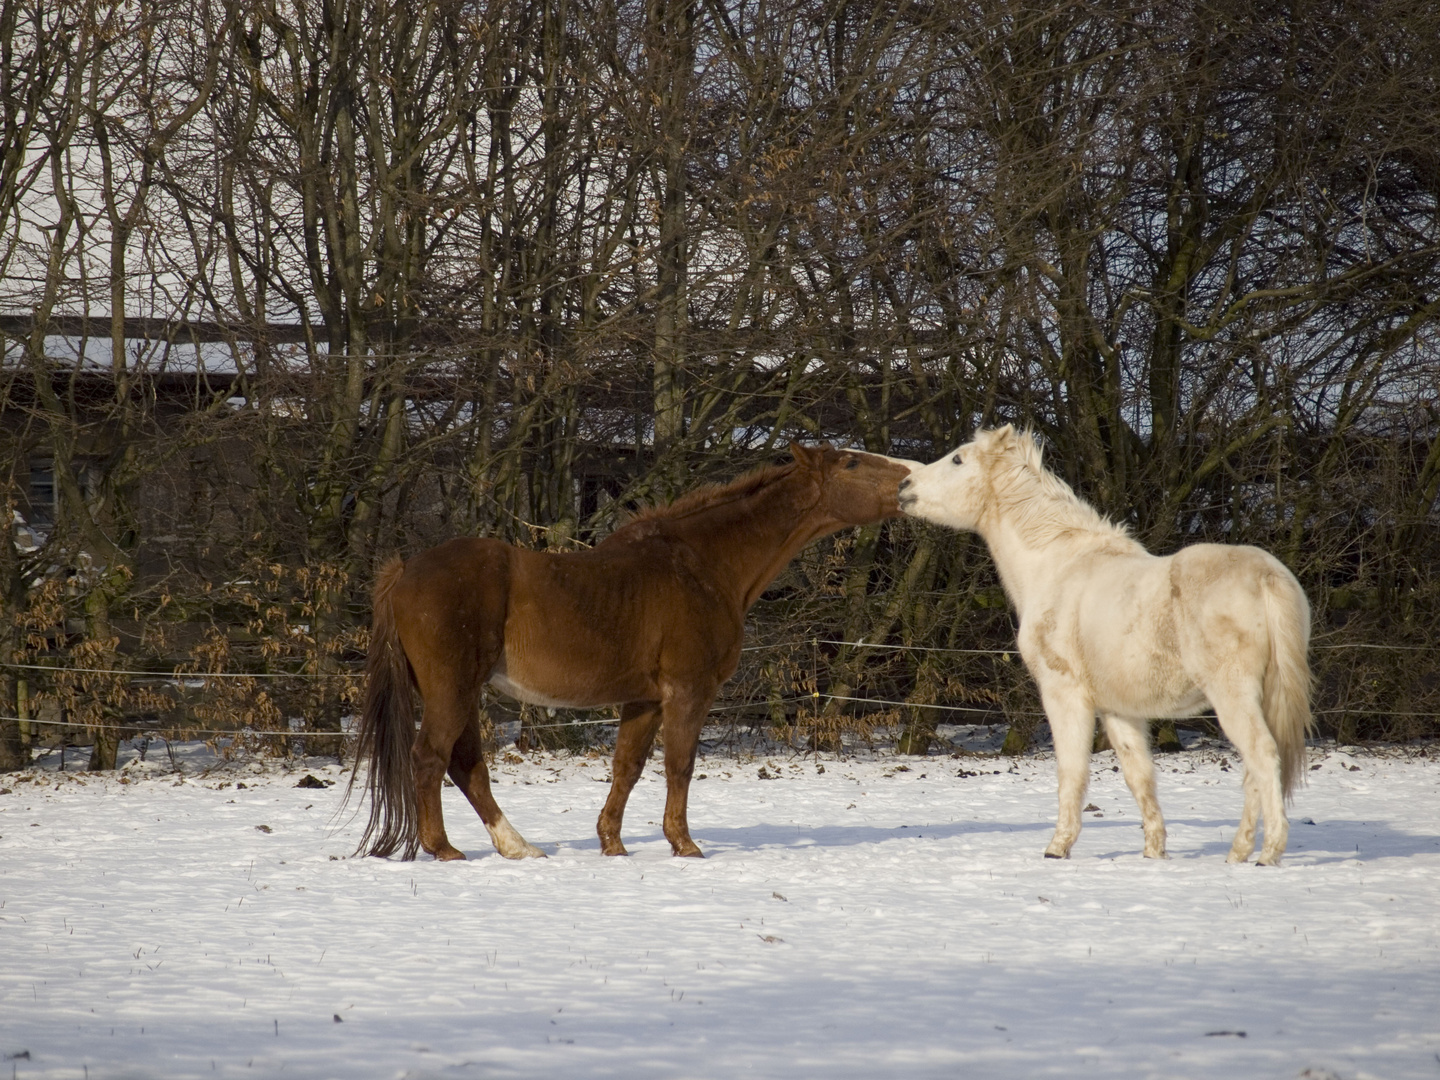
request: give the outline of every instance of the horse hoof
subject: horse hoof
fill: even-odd
[[[692,841],[687,847],[674,849],[673,853],[675,857],[681,857],[704,858],[703,852]]]
[[[601,853],[605,856],[628,856],[630,852],[618,841],[612,842],[602,842]]]
[[[437,861],[465,861],[467,858],[464,853],[452,847],[450,847],[436,852],[434,856]]]
[[[1063,859],[1069,857],[1066,855],[1046,851],[1044,854],[1044,858],[1049,859]]]

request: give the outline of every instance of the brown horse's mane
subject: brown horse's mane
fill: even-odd
[[[782,465],[764,466],[752,470],[729,482],[705,484],[683,494],[670,503],[639,508],[625,521],[626,526],[650,521],[676,519],[746,498],[793,471],[796,466],[793,461]]]

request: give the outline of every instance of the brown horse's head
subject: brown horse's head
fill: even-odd
[[[868,524],[902,515],[897,501],[899,485],[919,463],[858,451],[838,450],[828,442],[812,447],[792,443],[790,449],[800,470],[810,475],[817,489],[821,512],[833,521],[835,528]]]

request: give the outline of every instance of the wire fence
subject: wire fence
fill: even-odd
[[[724,714],[765,712],[770,715],[798,704],[841,703],[863,713],[896,715],[896,710],[913,710],[966,718],[990,717],[991,726],[1043,719],[1043,710],[1008,707],[1000,702],[986,705],[918,701],[813,690],[804,693],[719,701],[711,706],[708,722],[755,728],[754,717],[726,718]],[[155,736],[215,740],[299,740],[353,736],[353,729],[321,730],[307,726],[268,726],[202,727],[184,723],[135,720],[93,722],[25,716],[0,716],[0,721],[81,732],[108,725],[135,732],[133,737]],[[177,664],[172,670],[28,663],[4,663],[0,668],[55,676],[86,675],[149,680],[192,685],[214,680],[362,680],[364,670],[329,672],[299,671],[196,671]],[[935,647],[815,637],[745,646],[741,652],[754,654],[821,647],[900,653],[993,656],[1007,661],[1018,654],[1015,648]],[[1434,720],[1436,714],[1426,711],[1335,706],[1314,709],[1315,716],[1334,717],[1361,715]],[[554,723],[530,719],[520,721],[522,727],[538,732],[618,725],[618,715],[587,718],[571,717]],[[1426,651],[1424,647],[1360,642],[1319,642],[1311,645],[1315,651],[1374,650],[1400,653]],[[1214,721],[1213,711],[1165,719],[1176,721]]]
[[[133,678],[167,678],[172,681],[187,678],[364,678],[364,671],[194,671],[189,668],[177,668],[171,671],[144,670],[140,668],[97,668],[55,664],[0,664],[0,668],[12,671],[45,671],[54,674],[123,675]],[[765,652],[808,645],[831,645],[835,647],[875,649],[893,652],[938,652],[976,657],[1014,657],[1021,650],[1017,648],[951,648],[934,645],[895,645],[874,641],[843,641],[833,638],[805,638],[800,641],[771,642],[765,645],[744,645],[741,652]],[[1327,645],[1309,645],[1313,649],[1379,649],[1386,652],[1432,652],[1426,645],[1387,645],[1361,641],[1345,641]]]

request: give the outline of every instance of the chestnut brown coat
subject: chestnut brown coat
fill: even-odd
[[[512,858],[541,855],[510,824],[494,800],[481,748],[477,706],[485,683],[521,700],[550,707],[621,709],[610,793],[597,822],[603,854],[625,854],[620,834],[624,808],[658,732],[663,729],[667,798],[662,828],[676,855],[701,855],[688,830],[687,797],[702,725],[719,688],[738,666],[746,612],[793,557],[813,540],[841,529],[898,516],[897,489],[913,462],[822,446],[792,446],[793,462],[752,472],[727,485],[702,488],[667,506],[646,510],[588,551],[557,553],[523,550],[493,539],[455,538],[405,562],[392,558],[378,576],[355,780],[363,761],[372,810],[359,849],[373,855],[413,858],[420,847],[440,859],[464,858],[446,836],[439,795],[446,772],[478,812],[500,854]],[[425,705],[418,732],[412,690],[417,689]]]

